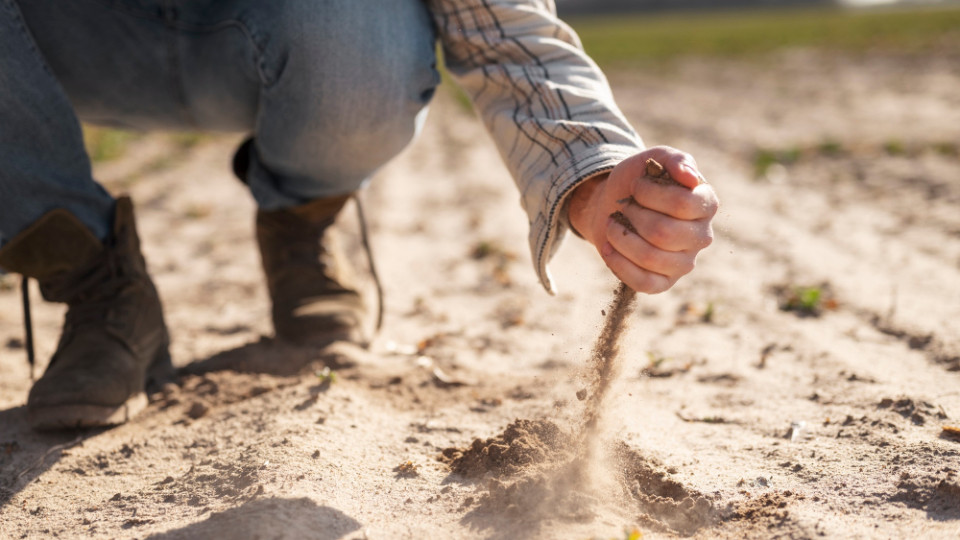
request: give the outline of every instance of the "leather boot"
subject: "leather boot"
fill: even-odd
[[[315,200],[299,206],[271,211],[258,211],[256,219],[256,232],[272,306],[272,317],[277,337],[295,344],[321,347],[336,341],[347,341],[359,344],[364,344],[363,325],[366,309],[354,281],[355,275],[339,245],[334,221],[350,195]]]
[[[172,371],[168,350],[169,340],[157,291],[147,273],[134,221],[133,207],[129,197],[117,200],[112,236],[103,244],[72,214],[62,209],[51,211],[0,249],[0,267],[37,279],[44,298],[49,301],[66,303],[68,308],[60,341],[44,375],[35,383],[29,394],[27,406],[28,421],[36,430],[114,425],[125,422],[147,405],[145,387],[148,376],[168,375]]]

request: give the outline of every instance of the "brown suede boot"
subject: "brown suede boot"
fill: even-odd
[[[334,223],[338,214],[348,200],[349,195],[317,200],[295,207],[272,211],[258,211],[256,221],[257,237],[271,300],[273,321],[277,337],[299,345],[323,346],[336,341],[346,341],[361,344],[365,342],[363,326],[366,310],[353,278],[355,277],[338,243]]]
[[[29,392],[27,407],[28,420],[35,429],[54,429],[113,425],[125,422],[147,405],[145,386],[149,375],[169,374],[172,370],[168,352],[168,336],[157,291],[147,273],[135,226],[132,204],[128,197],[117,200],[113,235],[104,245],[75,216],[63,209],[51,211],[0,249],[0,266],[38,280],[45,300],[68,304],[62,336],[46,371]]]

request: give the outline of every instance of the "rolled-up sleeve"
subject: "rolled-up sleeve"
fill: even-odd
[[[535,0],[426,0],[437,24],[447,69],[472,100],[516,182],[530,225],[529,240],[535,269],[544,287],[551,293],[556,291],[547,265],[560,244],[569,226],[565,210],[566,199],[576,186],[640,151],[644,145],[615,104],[607,80],[594,62],[586,55],[574,30],[557,18],[553,1]]]

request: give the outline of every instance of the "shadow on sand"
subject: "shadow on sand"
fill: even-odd
[[[254,499],[234,508],[212,514],[206,520],[178,529],[152,535],[149,540],[166,540],[208,538],[229,538],[235,540],[248,540],[268,538],[310,538],[320,540],[337,540],[361,528],[361,523],[338,510],[327,506],[319,506],[308,498],[289,499],[281,498]]]

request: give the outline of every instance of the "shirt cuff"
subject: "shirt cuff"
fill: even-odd
[[[560,247],[569,228],[568,199],[576,187],[600,174],[608,172],[624,160],[640,152],[643,148],[626,145],[603,145],[586,154],[582,154],[560,169],[558,176],[544,202],[546,220],[540,223],[532,222],[529,240],[535,268],[542,285],[551,294],[556,294],[556,288],[548,264]]]

